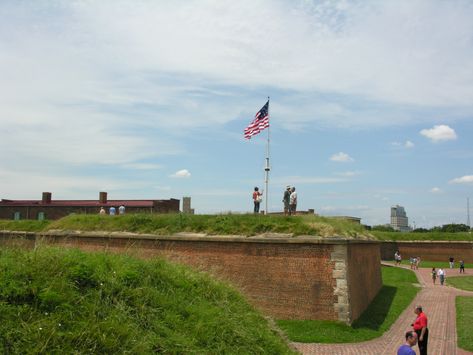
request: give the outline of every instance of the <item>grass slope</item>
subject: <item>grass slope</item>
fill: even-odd
[[[456,298],[456,304],[457,326],[457,338],[458,346],[463,349],[473,352],[473,333],[471,330],[471,324],[473,324],[473,297],[465,297],[461,296]]]
[[[394,240],[405,241],[416,240],[423,241],[421,240],[430,241],[473,241],[473,234],[468,232],[449,233],[447,232],[437,232],[415,233],[410,232],[406,233],[402,232],[392,232],[374,231],[370,231],[371,234],[375,236],[379,240]]]
[[[363,226],[344,220],[314,216],[268,216],[248,214],[244,215],[199,215],[177,214],[127,214],[122,216],[94,215],[71,215],[56,221],[47,222],[31,221],[0,221],[0,229],[17,230],[24,230],[26,224],[30,230],[44,231],[55,229],[89,231],[123,231],[139,233],[150,233],[164,235],[180,232],[192,232],[205,233],[211,235],[243,235],[250,236],[268,232],[279,233],[290,233],[296,235],[332,236],[357,237],[369,235]]]
[[[283,329],[290,340],[305,343],[336,343],[359,342],[375,338],[380,336],[387,331],[400,315],[412,301],[417,293],[420,289],[411,284],[417,283],[417,279],[413,271],[390,267],[382,267],[383,287],[370,305],[360,318],[350,326],[340,322],[331,321],[309,320],[304,321],[292,320],[281,320],[277,321],[278,325]]]
[[[201,273],[196,273],[185,267],[173,265],[162,260],[144,261],[125,256],[100,253],[89,254],[78,251],[43,248],[34,251],[24,251],[16,249],[0,249],[0,352],[11,354],[38,353],[64,353],[71,354],[94,353],[114,354],[183,353],[203,353],[280,354],[291,353],[285,342],[270,329],[266,320],[250,306],[237,292]]]

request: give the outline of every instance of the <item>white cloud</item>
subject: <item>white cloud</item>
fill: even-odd
[[[361,172],[355,171],[348,171],[344,172],[339,172],[334,174],[340,176],[345,177],[352,177],[357,176],[361,174]]]
[[[465,175],[467,176],[458,177],[460,178],[455,178],[449,181],[449,183],[454,184],[469,184],[473,183],[473,175]]]
[[[437,142],[450,140],[454,140],[458,137],[457,136],[455,132],[452,128],[447,125],[436,125],[432,128],[428,129],[421,129],[420,134],[430,139],[434,142]]]
[[[324,177],[315,177],[293,176],[285,176],[283,177],[279,177],[272,179],[272,184],[290,185],[292,186],[296,184],[326,184],[346,182],[349,180],[344,178]]]
[[[160,169],[163,167],[162,166],[158,164],[146,163],[132,163],[128,164],[125,164],[121,166],[126,169],[139,170],[153,170]]]
[[[408,140],[403,143],[401,142],[393,142],[390,144],[394,147],[399,148],[404,148],[409,149],[414,147],[415,145],[414,143],[409,140]]]
[[[441,189],[437,187],[433,187],[430,191],[432,193],[441,193],[442,191]]]
[[[181,169],[183,170],[180,170],[171,175],[171,177],[176,178],[189,178],[191,177],[191,173],[186,169]]]
[[[331,156],[330,159],[332,161],[345,163],[346,162],[352,162],[355,160],[347,154],[342,152],[340,152]]]

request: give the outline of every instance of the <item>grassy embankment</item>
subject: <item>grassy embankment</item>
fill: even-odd
[[[122,216],[80,215],[71,215],[56,221],[12,221],[0,220],[0,230],[33,231],[45,231],[57,229],[64,230],[91,231],[122,231],[140,233],[149,233],[161,235],[167,235],[180,232],[189,232],[204,233],[210,235],[240,235],[251,236],[266,233],[287,233],[293,235],[309,235],[325,237],[338,236],[352,238],[369,238],[370,234],[360,225],[344,220],[313,216],[269,216],[246,214],[248,215],[203,215],[169,214],[156,215],[146,214],[129,214]]]
[[[449,264],[448,260],[446,261],[429,261],[421,260],[420,264],[419,265],[420,268],[442,268],[446,271],[447,275],[447,276],[454,275],[459,273],[459,263],[455,261],[455,267],[452,269],[449,268]],[[401,264],[406,266],[410,266],[410,264],[409,260],[402,260]],[[473,268],[473,263],[465,263],[465,268],[468,269]],[[394,264],[394,260],[390,260],[388,261]]]
[[[281,338],[271,329],[267,321],[246,302],[243,297],[227,285],[215,281],[206,275],[160,260],[144,261],[125,256],[100,253],[87,254],[76,250],[66,250],[42,248],[33,251],[26,251],[15,249],[0,249],[0,352],[10,354],[39,353],[103,353],[107,354],[122,353],[144,354],[153,353],[247,353],[287,354],[292,352]]]
[[[310,343],[314,342],[323,343],[336,343],[359,342],[375,338],[381,336],[392,325],[411,302],[419,290],[419,288],[412,285],[418,282],[413,271],[390,267],[382,267],[383,284],[382,288],[374,300],[360,318],[350,326],[340,322],[311,320],[304,321],[290,320],[281,320],[277,321],[278,325],[284,330],[290,340],[299,342]]]
[[[456,297],[457,330],[458,346],[466,350],[473,351],[473,333],[471,330],[471,325],[473,322],[473,296],[468,297],[464,296]],[[467,276],[465,277],[451,277],[447,278],[447,284],[448,284],[457,288],[469,291],[473,291],[473,276]]]
[[[408,233],[400,232],[393,232],[373,231],[369,232],[376,237],[376,239],[380,240],[409,241],[413,240],[426,241],[473,241],[473,233],[465,232],[450,233],[446,232],[432,232],[420,233],[406,232]]]

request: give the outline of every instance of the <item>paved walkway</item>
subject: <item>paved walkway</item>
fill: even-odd
[[[360,343],[331,344],[305,343],[292,343],[302,354],[341,355],[357,354],[372,355],[395,354],[398,347],[403,343],[405,331],[411,330],[410,324],[415,320],[414,305],[422,305],[429,322],[429,336],[428,351],[429,355],[472,355],[473,353],[457,348],[456,343],[457,336],[456,327],[455,297],[460,295],[473,296],[473,292],[463,291],[447,286],[440,286],[438,280],[436,285],[432,284],[430,273],[431,269],[421,268],[415,272],[420,283],[423,287],[411,304],[400,316],[390,329],[379,338]],[[453,270],[446,269],[447,276],[460,276],[457,269]],[[418,347],[414,346],[414,350],[419,353]],[[464,274],[464,276],[471,276],[471,274]]]

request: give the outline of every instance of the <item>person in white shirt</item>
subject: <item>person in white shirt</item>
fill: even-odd
[[[290,197],[290,215],[294,214],[294,215],[296,214],[297,204],[297,197],[296,188],[294,187],[292,187]]]
[[[440,284],[443,285],[444,285],[444,283],[446,275],[445,271],[441,268],[439,268],[438,273],[439,278],[440,280]]]
[[[124,215],[125,213],[125,207],[124,205],[120,205],[118,209],[119,215]]]

